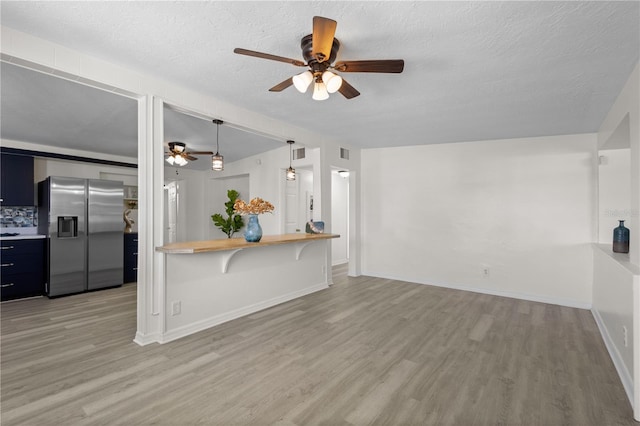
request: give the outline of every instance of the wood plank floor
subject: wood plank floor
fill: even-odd
[[[589,311],[369,277],[347,278],[345,268],[336,268],[333,287],[167,344],[141,347],[132,342],[135,333],[136,285],[52,300],[42,298],[1,304],[1,425],[341,425],[634,425],[631,408]]]

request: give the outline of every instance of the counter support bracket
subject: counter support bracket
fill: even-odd
[[[309,242],[300,243],[296,244],[296,261],[300,260],[300,255],[301,257],[302,252],[306,247],[312,243],[311,241]]]
[[[225,274],[227,273],[229,264],[234,255],[244,249],[240,248],[238,249],[230,250],[224,254],[222,261],[222,273]]]

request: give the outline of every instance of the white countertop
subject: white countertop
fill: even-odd
[[[0,241],[16,240],[31,239],[43,239],[47,237],[45,235],[33,234],[24,234],[26,235],[21,235],[6,237],[0,237]]]
[[[0,241],[10,240],[33,239],[42,239],[46,238],[46,235],[42,235],[37,233],[37,227],[2,227],[0,230],[1,233],[19,233],[19,235],[7,237],[0,237]]]

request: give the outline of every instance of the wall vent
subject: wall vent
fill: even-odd
[[[349,150],[344,148],[340,148],[340,158],[343,159],[349,160]]]
[[[293,160],[296,160],[305,158],[306,153],[305,152],[305,148],[303,147],[304,148],[300,148],[293,150]]]

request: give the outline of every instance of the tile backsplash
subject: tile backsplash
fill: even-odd
[[[37,207],[30,206],[28,207],[0,207],[0,223],[2,228],[15,227],[25,228],[28,227],[37,227]]]

